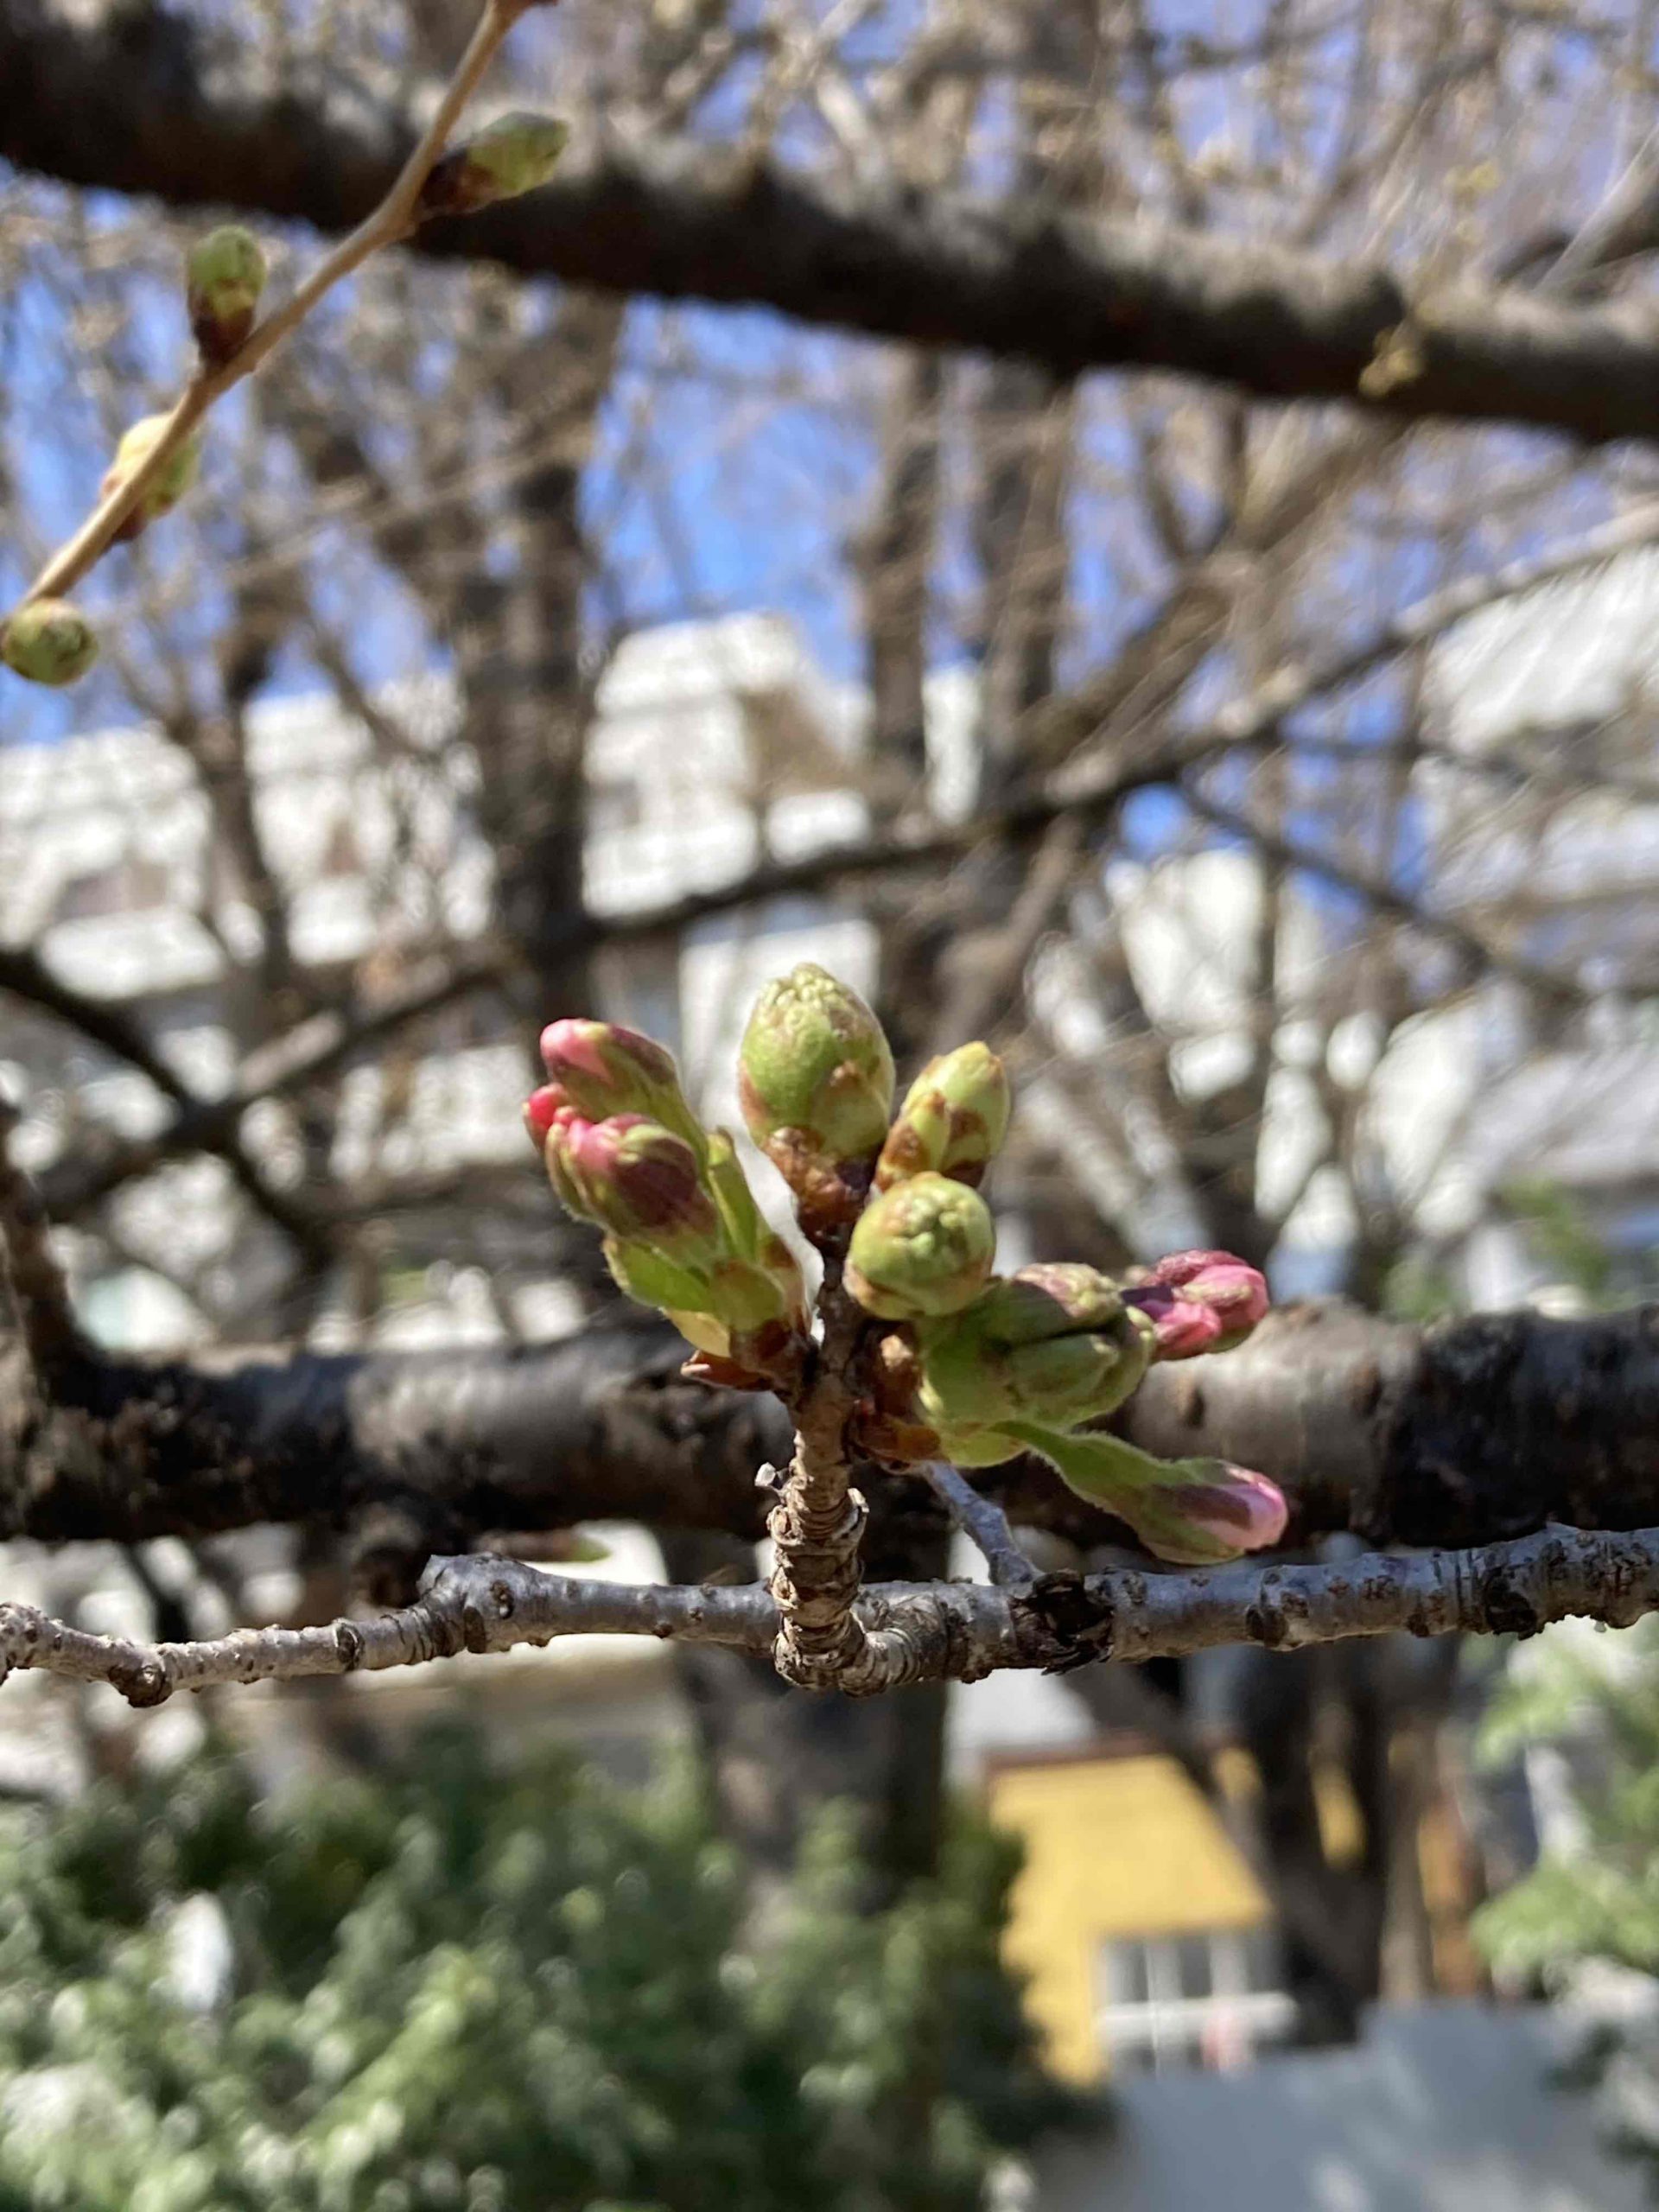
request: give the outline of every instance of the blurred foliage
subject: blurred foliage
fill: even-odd
[[[1497,1966],[1513,1976],[1558,1980],[1575,1965],[1592,1959],[1653,1972],[1659,1969],[1659,1616],[1616,1635],[1567,1623],[1533,1642],[1508,1645],[1483,1716],[1479,1748],[1483,1763],[1494,1768],[1518,1759],[1530,1746],[1554,1745],[1570,1755],[1574,1814],[1581,1829],[1572,1848],[1547,1852],[1529,1875],[1491,1902],[1476,1918],[1475,1932]],[[1593,1304],[1608,1286],[1611,1258],[1570,1194],[1539,1179],[1510,1185],[1504,1198],[1540,1260]]]
[[[1558,1980],[1574,1964],[1593,1960],[1659,1974],[1659,1617],[1649,1617],[1626,1632],[1553,1636],[1506,1671],[1482,1726],[1482,1753],[1496,1764],[1542,1742],[1558,1745],[1570,1758],[1577,1832],[1569,1846],[1547,1852],[1529,1875],[1483,1908],[1475,1930],[1495,1963],[1511,1974]]]
[[[1553,1279],[1580,1291],[1592,1306],[1618,1303],[1614,1292],[1614,1258],[1573,1192],[1543,1178],[1513,1181],[1503,1193],[1504,1206],[1522,1230],[1530,1250]]]
[[[221,1745],[162,1777],[95,1787],[70,1807],[6,1811],[0,1833],[0,2212],[950,2212],[976,2205],[995,2158],[1071,2109],[1043,2076],[997,1945],[1014,1861],[1009,1847],[977,1826],[958,1825],[937,1879],[880,1914],[860,1910],[860,1875],[834,1819],[820,1828],[755,1942],[735,1860],[712,1833],[695,1789],[674,1778],[629,1793],[557,1757],[493,1769],[473,1732],[435,1737],[385,1774],[332,1780],[274,1805],[262,1802],[242,1758]]]
[[[1463,1306],[1449,1267],[1425,1255],[1414,1252],[1407,1254],[1387,1272],[1379,1308],[1389,1318],[1426,1325],[1459,1310]]]
[[[1484,1721],[1482,1751],[1495,1764],[1544,1744],[1560,1751],[1571,1780],[1569,1822],[1551,1839],[1532,1872],[1491,1901],[1475,1917],[1474,1935],[1502,1974],[1548,1992],[1591,1993],[1586,1970],[1602,1983],[1602,1994],[1573,2056],[1559,2071],[1560,2086],[1598,2092],[1608,2148],[1647,2167],[1651,2194],[1659,2202],[1659,2133],[1654,2094],[1659,2077],[1659,1617],[1649,1616],[1628,1631],[1596,1633],[1579,1627],[1552,1632],[1512,1660]]]

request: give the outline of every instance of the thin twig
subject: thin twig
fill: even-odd
[[[486,9],[435,111],[405,164],[379,206],[322,260],[296,291],[255,327],[238,348],[220,364],[199,365],[168,415],[165,426],[139,467],[112,485],[73,537],[54,555],[30,585],[20,605],[66,594],[98,563],[145,493],[159,478],[215,403],[258,367],[332,289],[381,248],[410,234],[423,185],[443,149],[459,115],[487,69],[507,32],[524,10],[524,0],[486,0]]]
[[[1245,1562],[1209,1571],[1039,1576],[1027,1592],[963,1583],[872,1585],[855,1602],[863,1655],[847,1687],[861,1694],[933,1679],[974,1680],[1004,1669],[1063,1669],[1106,1657],[1135,1662],[1241,1643],[1281,1650],[1377,1634],[1532,1633],[1552,1622],[1577,1616],[1624,1628],[1659,1607],[1659,1529],[1617,1535],[1554,1527],[1522,1539],[1468,1551],[1366,1556],[1328,1567]],[[423,1593],[413,1605],[377,1617],[296,1630],[270,1626],[190,1643],[143,1643],[81,1631],[24,1605],[0,1605],[0,1669],[33,1669],[113,1686],[137,1707],[157,1705],[177,1688],[380,1670],[588,1632],[644,1636],[768,1652],[780,1631],[779,1608],[765,1586],[635,1586],[552,1574],[513,1560],[480,1554],[434,1560]]]
[[[945,1462],[932,1462],[922,1470],[954,1522],[981,1551],[994,1586],[1005,1590],[1028,1590],[1037,1579],[1037,1570],[1015,1541],[1005,1513],[994,1502],[981,1496],[956,1468]]]

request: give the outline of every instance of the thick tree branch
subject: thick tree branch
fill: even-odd
[[[962,1583],[874,1585],[858,1601],[858,1623],[876,1659],[851,1687],[864,1693],[938,1679],[974,1680],[1004,1669],[1062,1670],[1108,1658],[1138,1662],[1241,1643],[1277,1650],[1402,1631],[1423,1637],[1458,1633],[1531,1635],[1552,1622],[1575,1616],[1624,1627],[1659,1607],[1659,1529],[1611,1536],[1553,1528],[1523,1540],[1462,1553],[1365,1557],[1334,1567],[1241,1564],[1211,1571],[1047,1576],[1023,1592]],[[154,1707],[181,1688],[375,1671],[595,1631],[725,1645],[759,1654],[772,1649],[781,1614],[764,1586],[631,1586],[558,1575],[488,1554],[436,1559],[421,1598],[397,1611],[296,1630],[271,1626],[196,1643],[149,1644],[80,1631],[24,1605],[0,1605],[0,1674],[30,1669],[111,1684],[137,1707]]]
[[[398,1354],[222,1353],[155,1364],[93,1357],[54,1376],[54,1405],[26,1416],[0,1368],[0,1535],[130,1541],[321,1518],[346,1523],[384,1503],[409,1513],[439,1551],[493,1529],[542,1530],[600,1516],[760,1536],[770,1498],[754,1487],[759,1467],[790,1457],[790,1426],[774,1400],[715,1393],[677,1377],[684,1344],[668,1328],[646,1323],[593,1331],[551,1347]],[[1612,1529],[1659,1526],[1659,1307],[1572,1323],[1524,1312],[1447,1322],[1427,1331],[1328,1304],[1272,1313],[1248,1344],[1225,1355],[1154,1368],[1117,1422],[1135,1443],[1166,1457],[1214,1453],[1270,1474],[1293,1499],[1293,1540],[1351,1528],[1372,1542],[1461,1546],[1516,1535],[1554,1522]],[[1116,1529],[1034,1462],[1015,1462],[976,1478],[1019,1521],[1099,1542]],[[873,1484],[872,1514],[938,1513],[920,1477]]]
[[[1475,1316],[1419,1328],[1334,1301],[1287,1307],[1272,1313],[1247,1344],[1223,1356],[1154,1369],[1116,1424],[1143,1448],[1169,1457],[1213,1452],[1273,1474],[1294,1497],[1294,1535],[1347,1527],[1372,1542],[1461,1546],[1517,1535],[1552,1520],[1587,1528],[1627,1529],[1659,1524],[1659,1306],[1580,1321],[1554,1320],[1529,1311]]]
[[[946,194],[866,198],[694,141],[641,139],[625,147],[601,140],[576,151],[560,180],[529,201],[422,232],[422,253],[492,258],[520,270],[614,290],[772,307],[805,321],[885,337],[1032,358],[1064,378],[1096,367],[1184,371],[1277,399],[1343,398],[1396,415],[1520,422],[1597,439],[1655,435],[1659,338],[1644,301],[1587,307],[1469,282],[1413,297],[1406,281],[1386,269],[1137,219],[1099,223],[1027,203],[987,205]],[[344,99],[326,81],[261,77],[236,41],[162,5],[111,10],[90,24],[46,0],[14,0],[0,15],[0,157],[68,182],[154,195],[180,207],[216,204],[232,193],[241,207],[345,232],[389,191],[416,135],[402,113]]]

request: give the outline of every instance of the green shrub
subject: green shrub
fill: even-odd
[[[5,1813],[0,1838],[0,2212],[860,2212],[975,2206],[994,2159],[1067,2110],[1043,2077],[996,1946],[1013,1862],[1006,1847],[974,1826],[958,1828],[938,1878],[878,1916],[859,1912],[857,1876],[833,1820],[818,1831],[760,1948],[748,1941],[740,1873],[683,1780],[626,1793],[566,1760],[542,1757],[497,1771],[467,1736],[445,1735],[373,1779],[333,1780],[274,1807],[261,1804],[240,1758],[221,1747],[162,1778],[94,1789],[68,1808]]]

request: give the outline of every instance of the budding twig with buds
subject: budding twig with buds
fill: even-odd
[[[603,1228],[610,1270],[625,1293],[667,1313],[696,1350],[685,1371],[713,1384],[775,1389],[792,1414],[798,1444],[770,1519],[780,1624],[773,1658],[786,1679],[807,1687],[868,1692],[906,1678],[904,1638],[873,1632],[855,1605],[864,1504],[853,1472],[918,1470],[963,1513],[960,1469],[1037,1454],[1078,1495],[1116,1515],[1161,1560],[1211,1564],[1277,1543],[1287,1522],[1284,1497],[1267,1477],[1211,1459],[1164,1463],[1094,1427],[1128,1398],[1154,1361],[1227,1349],[1248,1335],[1267,1307],[1260,1273],[1225,1253],[1177,1254],[1126,1286],[1081,1263],[1039,1265],[995,1278],[995,1223],[976,1186],[1006,1137],[1012,1108],[1006,1070],[985,1044],[969,1043],[925,1068],[893,1121],[893,1063],[884,1032],[862,998],[818,967],[805,963],[762,993],[741,1040],[738,1091],[749,1134],[785,1178],[800,1227],[825,1259],[815,1324],[795,1259],[758,1207],[728,1132],[699,1125],[665,1048],[616,1024],[563,1019],[541,1039],[550,1080],[527,1102],[525,1122],[566,1207]]]
[[[212,231],[193,246],[187,259],[187,303],[193,334],[203,360],[216,364],[229,359],[249,336],[266,279],[267,267],[264,251],[252,233],[240,226],[226,225]]]
[[[35,683],[54,687],[72,683],[86,674],[98,658],[98,638],[87,621],[70,602],[44,598],[26,605],[0,625],[0,659],[16,673]]]
[[[385,200],[263,321],[254,320],[264,280],[264,256],[251,235],[232,226],[210,233],[192,251],[187,268],[188,305],[200,353],[199,365],[172,408],[130,430],[101,489],[99,503],[73,537],[48,560],[16,607],[0,623],[0,635],[15,639],[26,611],[47,601],[63,608],[67,595],[112,545],[130,538],[177,502],[194,474],[202,423],[218,399],[259,367],[330,290],[378,251],[402,239],[428,215],[487,203],[477,196],[428,207],[422,197],[443,161],[450,134],[508,32],[533,0],[487,0],[480,19],[432,115]],[[563,124],[518,115],[504,119],[457,150],[458,175],[474,180],[465,190],[476,194],[479,177],[487,170],[497,199],[544,181],[565,137]],[[96,655],[96,642],[79,657],[14,644],[0,654],[12,672],[41,682],[64,683],[84,673]],[[84,616],[73,615],[91,639]]]

